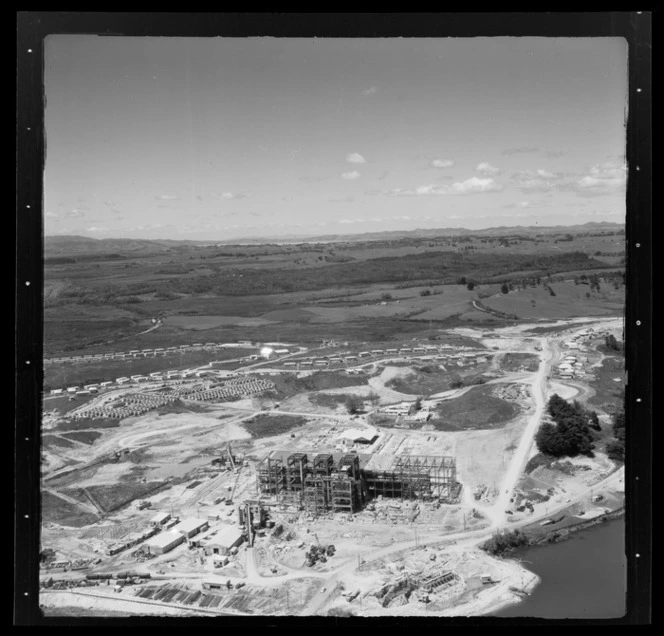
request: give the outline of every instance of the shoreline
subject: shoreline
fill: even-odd
[[[581,520],[577,523],[557,529],[553,528],[549,530],[540,538],[530,543],[524,549],[540,546],[552,543],[557,543],[565,540],[575,533],[583,530],[588,529],[605,522],[625,516],[625,506],[622,507],[597,516],[591,519],[585,520]],[[528,535],[528,526],[522,531]]]

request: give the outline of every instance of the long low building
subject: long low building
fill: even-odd
[[[181,534],[173,531],[165,531],[151,538],[144,544],[152,554],[163,554],[170,551],[185,541],[185,537]]]
[[[209,521],[195,518],[190,518],[184,520],[174,527],[173,531],[181,534],[186,538],[191,538],[208,527],[208,522]]]

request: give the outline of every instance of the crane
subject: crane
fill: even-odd
[[[227,454],[233,470],[235,470],[236,466],[234,460],[231,450],[230,441],[228,441],[227,444]]]

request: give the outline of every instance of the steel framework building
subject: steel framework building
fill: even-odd
[[[455,458],[448,456],[411,456],[405,455],[396,457],[390,467],[385,470],[369,470],[364,472],[369,492],[373,497],[382,496],[391,498],[431,500],[436,499],[448,501],[455,497],[455,491],[458,489]]]
[[[453,457],[441,456],[397,456],[387,470],[361,469],[358,454],[340,454],[319,453],[310,458],[305,452],[286,454],[277,452],[265,457],[257,466],[257,489],[260,494],[274,497],[280,504],[304,509],[315,516],[328,511],[353,513],[361,509],[370,498],[381,496],[389,498],[451,501],[457,496],[460,486],[457,482],[456,463]]]

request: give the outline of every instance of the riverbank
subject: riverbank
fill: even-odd
[[[539,577],[540,582],[530,595],[517,604],[488,612],[493,617],[526,617],[560,619],[597,619],[619,618],[626,613],[626,580],[625,521],[616,514],[604,522],[586,523],[583,528],[576,527],[565,535],[565,540],[540,544],[518,551],[522,564]]]
[[[575,533],[582,531],[618,518],[624,517],[625,511],[624,507],[595,516],[591,519],[583,520],[560,527],[552,526],[546,526],[544,533],[541,526],[526,526],[522,531],[529,537],[529,547],[560,542],[568,538]],[[537,535],[533,537],[533,530],[538,530]]]

